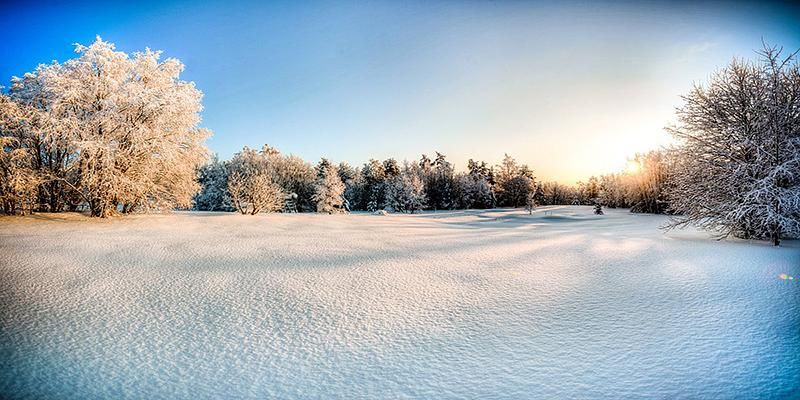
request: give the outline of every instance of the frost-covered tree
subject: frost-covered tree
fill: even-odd
[[[228,167],[225,162],[220,161],[215,154],[206,164],[200,167],[198,175],[198,179],[201,189],[194,197],[193,202],[193,208],[197,210],[206,211],[230,211],[231,207],[230,198],[227,191],[228,171]]]
[[[600,182],[598,178],[594,176],[589,178],[587,182],[578,182],[578,194],[577,199],[579,204],[587,205],[591,205],[595,204],[598,200],[600,196]]]
[[[479,162],[469,159],[468,162],[468,173],[476,177],[481,177],[485,179],[489,185],[495,185],[494,175],[494,171],[487,163],[483,161]]]
[[[562,205],[571,204],[572,200],[570,193],[570,188],[564,185],[554,181],[550,181],[542,184],[542,188],[544,195],[543,204],[550,205]]]
[[[536,204],[534,192],[529,192],[526,199],[525,207],[526,211],[528,211],[529,215],[532,215],[532,211],[536,208]]]
[[[314,198],[317,208],[317,212],[331,214],[345,211],[343,206],[344,202],[344,196],[345,186],[340,178],[336,168],[325,159],[323,158],[318,167],[320,174],[316,188]]]
[[[328,159],[323,157],[320,161],[315,168],[317,175],[317,180],[324,178],[329,168],[331,168],[333,164]]]
[[[346,162],[342,162],[335,168],[338,174],[343,183],[348,183],[346,182],[352,180],[358,175],[358,171],[351,166],[351,165]]]
[[[29,214],[36,205],[37,189],[41,182],[41,178],[31,166],[32,162],[29,152],[19,148],[14,138],[0,136],[0,211],[8,214],[12,214],[18,211]]]
[[[388,180],[400,175],[400,168],[397,162],[394,158],[389,158],[383,162],[385,179]]]
[[[645,154],[636,154],[633,160],[636,170],[629,179],[630,204],[631,212],[651,213],[660,214],[667,213],[669,209],[669,202],[667,193],[673,179],[674,171],[671,159],[666,151],[652,151]]]
[[[368,163],[364,164],[362,171],[363,184],[362,209],[369,211],[376,211],[384,208],[385,192],[385,173],[384,166],[379,160],[371,159]]]
[[[265,145],[261,150],[260,154],[267,164],[269,168],[272,180],[282,188],[283,192],[290,196],[297,195],[295,200],[300,211],[311,212],[316,211],[316,203],[313,198],[316,188],[317,172],[313,166],[299,157],[292,155],[282,155],[278,150],[271,146]]]
[[[425,187],[425,191],[429,207],[435,209],[450,209],[455,208],[458,204],[458,200],[456,197],[456,183],[453,164],[446,160],[446,155],[436,152],[436,159],[431,163],[424,154],[420,163],[420,169]]]
[[[32,211],[36,204],[39,187],[41,183],[41,174],[35,170],[33,156],[29,150],[22,146],[20,135],[24,134],[31,123],[30,117],[33,110],[29,107],[19,105],[11,101],[9,97],[0,92],[0,211],[9,214],[19,211],[23,213]]]
[[[679,124],[668,129],[681,142],[676,151],[676,170],[674,184],[670,191],[671,207],[682,216],[675,219],[671,226],[695,225],[717,233],[722,237],[731,236],[770,240],[777,246],[783,237],[800,237],[800,111],[800,67],[793,56],[782,57],[779,49],[765,45],[758,61],[736,60],[713,76],[706,85],[697,85],[684,99],[685,103],[678,111]]]
[[[406,162],[402,171],[388,180],[386,184],[386,206],[395,212],[406,213],[412,213],[422,210],[425,205],[426,201],[424,186],[418,172]]]
[[[544,191],[542,186],[540,185],[536,185],[536,187],[533,193],[533,198],[536,206],[545,204],[544,203]]]
[[[506,154],[503,161],[497,168],[495,174],[495,178],[498,195],[498,202],[503,206],[518,207],[525,204],[528,196],[535,188],[535,181],[532,171],[525,165],[518,165],[514,159]]]
[[[528,211],[530,216],[533,210],[538,206],[541,205],[544,198],[544,194],[543,190],[540,186],[536,186],[535,189],[529,191],[526,198],[525,207],[526,211]]]
[[[52,211],[61,211],[67,203],[77,200],[88,205],[93,216],[107,216],[114,213],[189,205],[198,187],[195,176],[198,167],[205,160],[207,151],[203,143],[210,132],[199,127],[202,94],[192,83],[179,79],[184,66],[176,59],[160,60],[160,52],[148,50],[131,55],[115,50],[113,44],[98,39],[89,46],[76,46],[78,57],[65,62],[41,65],[33,72],[12,80],[8,96],[19,105],[37,109],[40,114],[16,134],[20,147],[29,152],[43,182],[39,187],[40,200]]]
[[[481,209],[491,208],[495,206],[496,200],[493,187],[494,177],[492,169],[484,162],[477,162],[470,159],[467,166],[467,173],[461,173],[456,176],[456,183],[458,202],[459,206],[466,209],[472,208]]]
[[[345,184],[344,199],[344,207],[347,211],[351,211],[353,209],[360,209],[363,187],[362,175],[359,169],[355,169],[346,162],[343,162],[338,165],[337,171],[341,180]]]
[[[485,209],[495,207],[495,198],[494,193],[487,177],[474,173],[458,174],[457,179],[460,197],[460,202],[462,208],[469,209]]]
[[[433,163],[427,155],[422,154],[420,160],[418,164],[418,170],[420,174],[421,178],[425,179],[430,174],[433,167]]]
[[[246,147],[235,155],[228,164],[227,183],[227,190],[233,207],[241,213],[254,215],[263,212],[272,212],[282,210],[286,196],[280,185],[275,180],[274,167],[263,154]]]
[[[597,197],[601,203],[610,208],[625,208],[630,206],[631,186],[630,181],[631,175],[623,173],[613,173],[600,176]]]
[[[285,196],[279,185],[273,182],[268,174],[262,172],[251,175],[246,175],[240,171],[234,170],[229,175],[227,188],[234,206],[239,213],[254,215],[263,212],[273,212],[281,210],[283,206]]]
[[[12,86],[8,96],[0,94],[0,106],[4,111],[0,122],[3,126],[1,136],[13,138],[14,148],[26,152],[40,181],[37,189],[37,209],[54,212],[61,211],[66,207],[74,208],[70,203],[78,203],[77,193],[72,186],[78,174],[75,168],[66,169],[74,161],[77,150],[75,146],[76,139],[74,133],[64,129],[54,112],[49,109],[47,95],[43,94],[44,86],[43,77],[35,73],[26,73],[22,78],[16,77],[12,78]],[[72,183],[64,181],[64,177],[70,177]]]

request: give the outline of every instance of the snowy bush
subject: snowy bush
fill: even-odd
[[[599,215],[604,215],[601,202],[594,205],[594,214]]]
[[[685,103],[678,111],[679,124],[669,129],[681,143],[676,152],[676,171],[674,185],[670,192],[673,211],[684,214],[672,222],[671,226],[695,225],[716,232],[723,237],[731,235],[743,238],[770,239],[777,246],[782,237],[800,237],[800,112],[800,67],[792,57],[782,58],[778,49],[765,46],[757,62],[736,60],[712,77],[706,86],[697,85],[684,99]]]
[[[240,213],[253,215],[263,212],[272,212],[282,210],[285,196],[279,186],[273,182],[268,174],[261,172],[250,175],[246,175],[238,171],[234,171],[230,173],[228,180],[228,189],[234,206]]]
[[[240,152],[235,154],[228,164],[227,185],[227,191],[234,208],[241,213],[254,215],[261,212],[272,212],[281,210],[284,204],[285,194],[281,187],[275,180],[274,166],[269,162],[266,152],[260,153],[246,147]]]

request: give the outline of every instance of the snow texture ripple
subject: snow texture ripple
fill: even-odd
[[[520,210],[461,211],[404,215],[272,215],[246,216],[218,213],[180,213],[100,221],[62,215],[0,219],[0,397],[21,399],[376,398],[586,399],[617,398],[798,398],[800,394],[800,244],[789,240],[781,249],[757,242],[713,240],[698,231],[661,232],[657,229],[667,218],[609,209],[604,216],[594,216],[590,207],[545,207],[530,215]]]

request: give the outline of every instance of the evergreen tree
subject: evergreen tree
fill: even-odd
[[[391,178],[387,181],[386,190],[386,206],[395,212],[406,213],[413,213],[420,210],[424,207],[426,200],[424,190],[424,186],[420,177],[407,163],[401,173]]]
[[[324,178],[325,174],[326,174],[328,169],[332,167],[332,163],[327,159],[323,157],[317,165],[315,169],[316,169],[317,177],[318,180]]]
[[[594,214],[601,215],[605,214],[604,213],[602,209],[602,204],[598,202],[594,206]]]
[[[479,174],[470,173],[459,175],[457,179],[459,191],[460,207],[467,209],[480,209],[493,208],[495,205],[495,197],[491,185],[486,177]]]
[[[425,183],[426,194],[430,207],[436,209],[453,209],[457,204],[455,197],[455,178],[452,164],[446,160],[446,156],[436,151],[436,158],[432,164],[429,164],[427,158],[423,154],[423,159],[420,164],[422,171],[427,172]]]
[[[345,162],[341,162],[337,167],[337,171],[340,178],[345,185],[343,208],[348,212],[354,209],[359,209],[362,187],[362,183],[360,171],[354,168]]]
[[[317,212],[331,214],[345,211],[343,207],[344,201],[344,196],[345,185],[341,180],[335,167],[329,163],[320,162],[321,168],[321,173],[317,183],[314,198],[317,208]]]
[[[385,160],[383,164],[384,168],[384,173],[386,181],[387,180],[400,175],[400,169],[396,160],[392,158],[388,158],[390,159]]]
[[[225,162],[221,162],[216,154],[198,170],[198,179],[201,189],[194,197],[193,202],[193,207],[195,210],[208,211],[231,211],[230,199],[227,191],[228,169]]]
[[[372,159],[366,164],[362,170],[362,175],[364,183],[363,200],[365,202],[364,207],[367,211],[376,211],[384,208],[385,190],[385,173],[383,164],[379,160]]]

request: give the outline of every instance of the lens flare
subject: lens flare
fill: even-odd
[[[785,280],[794,280],[794,277],[786,274],[785,273],[781,273],[779,276],[780,279]]]

